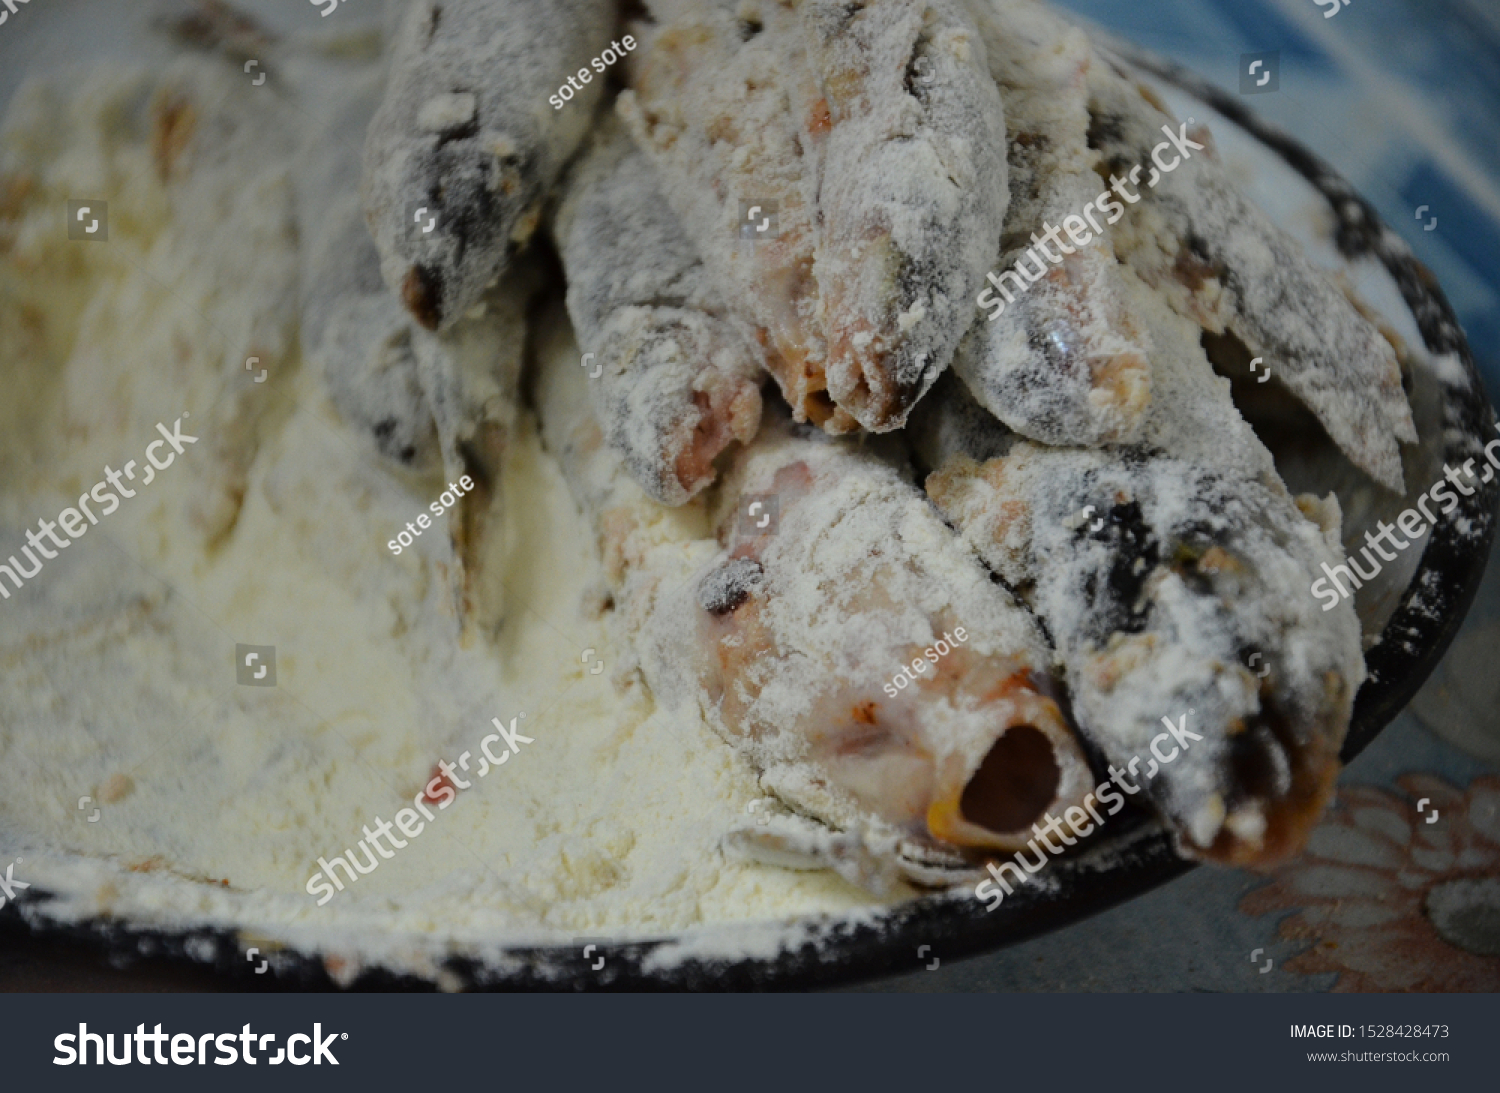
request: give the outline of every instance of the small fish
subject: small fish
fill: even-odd
[[[885,893],[899,879],[933,885],[969,871],[989,852],[1019,849],[1034,837],[1030,825],[1081,803],[1095,780],[1050,691],[1047,648],[1033,620],[982,569],[902,473],[870,450],[836,442],[777,416],[748,447],[737,449],[712,511],[699,499],[672,532],[608,451],[590,417],[571,339],[559,335],[543,355],[538,394],[544,441],[562,460],[565,477],[595,524],[620,615],[658,705],[701,716],[759,771],[762,787],[798,814],[761,825],[751,820],[730,835],[730,846],[762,861],[833,869],[852,882]],[[775,499],[774,518],[747,519],[750,498]],[[891,698],[885,687],[904,666],[914,681]]]
[[[1119,265],[1110,236],[1110,223],[1124,213],[1113,194],[1096,205],[1104,186],[1096,172],[1100,154],[1092,147],[1088,106],[1088,73],[1094,61],[1089,38],[1042,5],[1024,1],[1002,5],[981,1],[974,10],[1005,110],[1011,196],[1002,239],[976,303],[981,311],[956,354],[953,366],[982,405],[1013,430],[1040,443],[1081,447],[1134,440],[1150,402],[1150,345],[1118,287]]]
[[[770,369],[797,418],[836,433],[898,430],[910,409],[949,363],[968,323],[972,298],[998,248],[1007,191],[1003,107],[984,60],[984,47],[965,5],[954,0],[874,0],[852,4],[807,0],[799,4],[715,2],[657,5],[662,21],[647,33],[619,109],[663,179],[665,191],[726,299],[764,334]],[[777,209],[776,233],[736,244],[732,233],[751,208]]]
[[[554,228],[568,278],[568,308],[584,348],[596,356],[598,373],[588,388],[609,443],[641,486],[662,504],[680,505],[716,480],[714,461],[732,442],[748,442],[755,434],[761,414],[760,385],[766,375],[764,352],[749,325],[731,315],[662,194],[654,170],[617,121],[608,118],[568,178]]]
[[[1230,402],[1227,382],[1214,375],[1192,324],[1138,283],[1135,306],[1151,320],[1155,401],[1140,444],[1115,450],[1050,448],[1021,440],[971,407],[961,384],[950,381],[925,402],[918,430],[930,497],[996,574],[1024,595],[1056,643],[1078,727],[1159,811],[1186,856],[1237,865],[1269,866],[1300,849],[1331,795],[1355,692],[1365,676],[1358,620],[1348,602],[1326,612],[1310,591],[1323,563],[1335,563],[1340,521],[1337,501],[1290,496],[1266,451]],[[1255,655],[1273,666],[1269,673],[1250,670]]]
[[[382,275],[420,325],[429,330],[446,329],[470,309],[538,225],[541,201],[590,127],[605,79],[591,72],[569,110],[538,109],[552,91],[605,46],[615,21],[615,4],[605,0],[418,0],[410,4],[391,49],[390,76],[383,100],[369,128],[364,157],[364,208],[381,257]]]
[[[499,484],[502,456],[515,425],[527,287],[520,270],[506,276],[473,310],[440,335],[419,326],[382,281],[377,252],[361,214],[357,189],[361,166],[361,136],[380,99],[384,76],[381,64],[343,78],[326,126],[311,133],[299,157],[299,217],[303,236],[302,341],[309,361],[320,368],[335,406],[387,458],[422,474],[441,473],[445,483],[469,474],[476,484],[449,512],[449,529],[457,564],[451,568],[454,613],[464,624],[492,632],[502,619],[503,597],[498,573],[487,568],[485,544],[499,534],[505,512]]]
[[[433,470],[440,458],[431,408],[426,405],[412,341],[413,321],[386,287],[380,275],[379,257],[364,220],[357,192],[361,169],[361,135],[377,107],[384,77],[378,65],[346,79],[339,90],[344,99],[329,112],[329,124],[310,136],[299,158],[298,200],[303,249],[302,288],[302,341],[307,359],[320,368],[334,403],[347,420],[370,439],[382,456],[417,470]]]
[[[881,432],[901,427],[911,408],[949,364],[972,313],[972,301],[998,250],[1008,203],[1005,109],[986,62],[986,47],[965,3],[954,0],[804,0],[800,9],[810,47],[808,60],[827,109],[827,132],[813,142],[817,175],[817,245],[814,269],[828,354],[825,368],[830,396],[867,430]]]
[[[1210,335],[1228,335],[1242,343],[1247,357],[1269,361],[1275,380],[1314,413],[1331,438],[1356,466],[1387,488],[1401,492],[1404,481],[1400,443],[1415,443],[1417,436],[1394,347],[1329,274],[1312,263],[1296,240],[1241,194],[1215,152],[1206,128],[1191,129],[1172,117],[1125,65],[1102,56],[1089,70],[1092,129],[1107,172],[1122,173],[1144,163],[1158,184],[1141,186],[1139,202],[1130,205],[1113,238],[1122,261]],[[1164,142],[1163,126],[1177,137]]]
[[[663,192],[724,299],[755,329],[766,347],[767,366],[799,421],[810,421],[833,432],[851,432],[858,423],[829,396],[824,368],[828,352],[819,316],[818,283],[813,274],[816,242],[816,177],[811,167],[812,143],[827,126],[827,109],[808,71],[802,29],[795,10],[757,0],[745,6],[716,0],[704,3],[653,5],[660,21],[641,30],[641,45],[616,108],[660,178]],[[753,207],[777,209],[776,231],[741,239],[741,223]]]

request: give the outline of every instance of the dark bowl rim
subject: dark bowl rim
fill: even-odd
[[[832,987],[920,968],[922,945],[943,961],[1010,946],[1122,904],[1196,867],[1175,854],[1170,836],[1151,823],[1141,822],[1093,852],[1052,860],[1047,884],[1018,890],[992,915],[965,888],[936,893],[878,912],[868,922],[830,915],[795,920],[803,938],[768,959],[685,958],[663,971],[650,968],[652,954],[679,938],[599,944],[606,965],[597,971],[579,949],[550,946],[506,948],[504,966],[454,954],[443,960],[443,989],[568,991],[791,990]],[[1256,116],[1233,96],[1183,66],[1104,34],[1109,49],[1128,63],[1188,92],[1276,152],[1327,198],[1336,220],[1335,244],[1346,259],[1376,258],[1393,277],[1430,353],[1456,355],[1462,362],[1465,384],[1444,384],[1445,464],[1473,457],[1496,422],[1467,340],[1436,278],[1338,172],[1284,131]],[[1351,761],[1405,708],[1437,665],[1461,626],[1481,583],[1494,536],[1500,484],[1498,476],[1434,529],[1398,607],[1366,657],[1368,676],[1358,692],[1341,759]],[[63,924],[45,914],[53,893],[34,889],[23,902],[0,908],[0,924],[104,950],[119,960],[141,958],[208,967],[248,990],[341,990],[319,954],[281,947],[270,953],[274,977],[259,977],[245,959],[239,931],[221,927],[165,930],[104,917]],[[434,991],[435,981],[373,965],[356,975],[349,989]],[[1459,535],[1457,517],[1466,517],[1474,533]]]

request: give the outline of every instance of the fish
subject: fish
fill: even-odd
[[[1131,441],[1139,431],[1150,403],[1150,344],[1118,285],[1119,261],[1111,241],[1110,223],[1124,213],[1113,195],[1096,205],[1105,188],[1097,171],[1100,155],[1090,144],[1089,71],[1096,62],[1090,39],[1044,5],[1025,0],[977,0],[974,7],[990,68],[1004,104],[1011,195],[1002,238],[983,292],[974,300],[982,312],[968,330],[952,364],[978,402],[1017,433],[1053,446],[1090,446]]]
[[[680,505],[716,481],[714,460],[733,443],[753,439],[761,418],[761,385],[767,376],[765,353],[751,326],[731,313],[678,220],[664,200],[655,171],[616,118],[606,118],[565,182],[553,229],[568,278],[567,307],[585,354],[579,365],[587,370],[592,403],[610,445],[636,480],[658,503]]]
[[[776,815],[727,833],[726,846],[760,861],[832,869],[851,883],[888,895],[899,882],[936,886],[973,873],[986,854],[1025,847],[1042,817],[1081,804],[1094,782],[1084,753],[1051,692],[1049,651],[1037,625],[942,522],[898,462],[792,421],[780,408],[751,444],[736,449],[714,499],[702,495],[684,509],[662,510],[628,479],[590,414],[571,340],[563,330],[542,354],[538,396],[543,438],[596,531],[619,618],[657,705],[699,716],[758,772],[761,787],[782,805]],[[684,514],[667,523],[660,512]]]
[[[985,66],[984,48],[965,4],[951,0],[875,0],[852,4],[748,2],[656,5],[661,21],[647,29],[617,108],[664,181],[666,193],[727,300],[764,334],[770,368],[798,421],[811,421],[832,434],[897,431],[916,401],[949,364],[966,324],[969,302],[998,246],[1007,201],[1003,106]]]
[[[504,618],[503,587],[489,547],[500,540],[504,517],[500,467],[516,422],[529,276],[524,268],[513,269],[457,322],[439,335],[420,326],[383,282],[379,255],[363,217],[358,189],[362,166],[362,133],[378,107],[387,74],[378,60],[343,74],[325,124],[310,131],[298,158],[298,217],[302,235],[301,330],[304,353],[321,374],[334,406],[386,461],[427,478],[439,475],[446,484],[469,474],[477,485],[462,495],[448,516],[455,563],[450,570],[453,614],[464,630],[494,631]]]
[[[1340,513],[1336,497],[1291,496],[1266,450],[1229,400],[1229,381],[1214,375],[1193,322],[1177,314],[1137,277],[1122,278],[1153,342],[1153,409],[1137,442],[1116,447],[1052,448],[1021,438],[988,416],[955,378],[924,403],[913,439],[928,474],[925,489],[942,514],[999,578],[1022,595],[1054,642],[1078,730],[1107,757],[1111,773],[1152,804],[1186,858],[1267,868],[1300,850],[1334,791],[1340,749],[1365,672],[1358,619],[1348,601],[1328,609],[1310,590],[1325,565],[1339,561]]]
[[[800,6],[811,66],[827,109],[827,130],[815,144],[818,239],[814,267],[828,352],[825,368],[830,397],[870,432],[890,431],[903,425],[910,410],[951,362],[977,293],[999,247],[1011,191],[1007,174],[1005,109],[987,64],[986,46],[966,4],[956,0],[803,0]]]
[[[581,90],[563,110],[545,107],[549,94],[606,47],[617,16],[610,0],[418,0],[409,5],[389,52],[390,76],[365,140],[362,182],[363,206],[380,256],[382,276],[420,326],[433,332],[449,328],[469,310],[536,230],[547,193],[592,125],[605,80],[585,67]]]
[[[827,346],[818,312],[819,287],[813,271],[816,242],[816,180],[810,166],[813,139],[827,125],[826,110],[805,62],[806,47],[795,10],[779,4],[754,2],[742,8],[725,0],[652,5],[657,21],[640,27],[640,46],[633,57],[615,109],[658,174],[665,195],[722,296],[755,331],[766,348],[767,366],[796,417],[838,434],[858,429],[858,422],[829,396],[825,371]]]
[[[385,78],[380,65],[346,77],[338,93],[343,97],[324,125],[306,139],[299,158],[298,205],[302,249],[301,288],[301,335],[305,357],[320,370],[333,402],[345,419],[370,440],[382,457],[417,471],[431,471],[441,462],[435,422],[424,398],[412,336],[414,322],[381,278],[379,256],[366,225],[358,192],[362,168],[361,135],[376,109]]]
[[[1403,493],[1402,443],[1415,444],[1417,435],[1395,347],[1332,274],[1314,265],[1298,242],[1240,192],[1219,157],[1207,127],[1177,120],[1126,64],[1099,49],[1100,59],[1088,71],[1091,142],[1102,156],[1101,170],[1117,176],[1141,165],[1150,172],[1112,236],[1121,260],[1210,336],[1237,339],[1247,359],[1263,359],[1273,380],[1309,409],[1348,459],[1385,488]]]

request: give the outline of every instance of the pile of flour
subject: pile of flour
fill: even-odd
[[[0,411],[0,546],[21,541],[22,530],[155,437],[153,423],[189,412],[209,452],[73,547],[0,611],[0,855],[23,858],[17,877],[58,896],[44,912],[63,921],[106,915],[144,924],[239,927],[242,934],[334,953],[357,946],[405,966],[429,962],[434,947],[673,934],[698,925],[850,912],[872,901],[831,874],[791,872],[724,859],[718,841],[760,795],[754,772],[700,722],[660,714],[612,639],[592,537],[526,418],[505,471],[509,541],[501,544],[508,617],[496,641],[461,647],[444,592],[451,555],[422,541],[397,559],[384,547],[390,529],[444,487],[384,464],[333,412],[319,376],[302,367],[294,342],[263,354],[267,383],[240,365],[260,344],[275,341],[285,293],[245,291],[245,269],[280,269],[290,186],[254,139],[241,140],[244,157],[184,159],[189,178],[163,178],[162,102],[193,113],[200,133],[222,123],[253,137],[261,120],[285,120],[284,107],[238,105],[249,96],[204,58],[175,68],[97,68],[86,79],[30,85],[13,100],[0,139],[0,352],[13,396]],[[429,780],[435,763],[478,748],[492,718],[520,715],[535,744],[462,794],[415,849],[404,850],[320,908],[304,888],[320,857],[344,853],[375,813],[389,817]],[[63,223],[63,194],[109,198],[109,243],[69,242]],[[237,643],[276,646],[276,688],[238,685],[233,654]],[[209,231],[214,217],[238,203],[248,221],[239,249]]]

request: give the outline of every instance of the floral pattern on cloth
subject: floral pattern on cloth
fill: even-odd
[[[1500,990],[1500,776],[1479,775],[1463,790],[1432,774],[1407,773],[1395,780],[1411,799],[1374,786],[1344,786],[1300,857],[1275,872],[1271,883],[1243,897],[1239,910],[1252,916],[1295,910],[1278,928],[1281,939],[1313,943],[1284,966],[1303,975],[1339,973],[1334,992],[1464,992]]]

